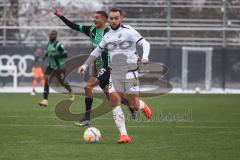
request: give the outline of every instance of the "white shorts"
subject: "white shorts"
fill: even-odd
[[[127,73],[125,78],[117,78],[117,76],[111,75],[110,74],[109,85],[109,93],[118,92],[128,94],[139,94],[139,86],[138,71],[134,71],[136,72],[129,72]]]

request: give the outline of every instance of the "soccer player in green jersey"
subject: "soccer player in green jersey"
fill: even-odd
[[[67,52],[64,48],[63,44],[57,38],[57,31],[54,30],[49,33],[49,41],[47,47],[47,52],[44,58],[44,59],[48,57],[49,61],[49,65],[47,67],[45,71],[45,82],[44,87],[43,100],[38,103],[41,106],[47,107],[48,105],[49,85],[49,75],[55,71],[57,71],[56,77],[62,86],[64,86],[67,91],[71,94],[71,96],[70,100],[74,100],[74,96],[72,92],[72,90],[70,86],[65,80],[65,63],[63,59],[67,57]]]
[[[92,74],[90,74],[90,78],[88,79],[87,84],[84,89],[85,89],[85,100],[86,110],[84,119],[80,121],[75,123],[75,125],[80,126],[90,125],[90,113],[92,108],[93,98],[93,88],[98,85],[100,86],[106,95],[109,100],[108,86],[110,75],[111,66],[109,53],[105,51],[103,51],[101,55],[98,57],[94,63],[93,67],[89,68]],[[55,8],[54,9],[54,14],[60,18],[65,24],[74,30],[78,31],[82,33],[83,33],[89,37],[93,48],[94,49],[98,46],[101,41],[103,37],[109,30],[109,29],[106,25],[108,18],[108,14],[104,11],[96,11],[93,17],[93,25],[86,25],[78,24],[74,23],[63,16],[59,9]],[[128,106],[132,114],[132,118],[135,118],[136,114],[136,112],[130,109],[130,107],[127,101],[128,100],[122,99],[122,103]]]

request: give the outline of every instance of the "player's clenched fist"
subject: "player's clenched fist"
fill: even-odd
[[[53,9],[53,13],[57,16],[59,17],[63,15],[62,14],[61,11],[57,8],[54,7]]]
[[[86,68],[86,67],[87,66],[84,65],[80,66],[77,70],[77,74],[81,75],[85,72]]]

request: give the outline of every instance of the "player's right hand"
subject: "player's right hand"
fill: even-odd
[[[86,67],[87,66],[84,65],[80,66],[77,70],[77,74],[81,75],[85,72],[86,68]]]
[[[54,7],[53,6],[53,11],[54,15],[58,16],[58,17],[62,16],[62,14],[60,10],[58,8]]]

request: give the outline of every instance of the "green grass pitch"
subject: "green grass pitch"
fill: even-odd
[[[38,107],[36,103],[41,99],[41,95],[31,96],[28,94],[0,94],[0,160],[85,160],[97,160],[101,159],[106,160],[108,159],[115,160],[133,159],[140,160],[237,160],[240,156],[240,95],[165,95],[155,98],[149,99],[145,99],[155,115],[156,119],[149,122],[139,120],[137,121],[127,121],[127,129],[129,134],[133,140],[131,144],[122,144],[120,145],[115,143],[119,134],[112,118],[112,112],[92,121],[92,126],[97,127],[101,132],[103,138],[101,142],[97,144],[84,144],[82,136],[84,129],[73,126],[74,122],[66,122],[57,118],[54,112],[54,105],[64,97],[58,94],[51,94],[49,100],[49,108],[44,108]],[[77,113],[83,110],[84,106],[83,97],[77,97],[75,103],[71,108],[72,112]],[[99,100],[94,100],[94,106],[98,106]],[[123,112],[127,113],[126,108]]]

